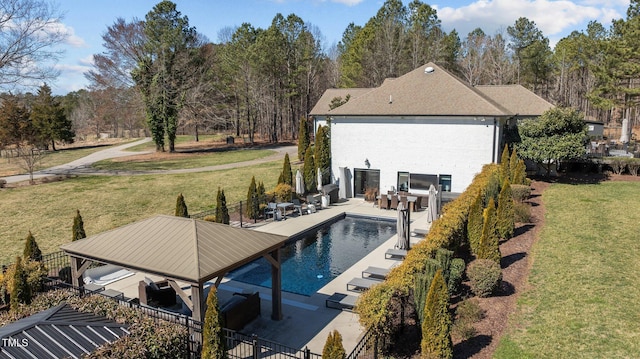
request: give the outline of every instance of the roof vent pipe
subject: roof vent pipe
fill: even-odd
[[[424,71],[425,73],[426,74],[433,73],[435,69],[433,67],[429,66],[430,67],[426,67]]]
[[[392,95],[390,95],[389,98],[389,104],[392,104],[393,102]]]

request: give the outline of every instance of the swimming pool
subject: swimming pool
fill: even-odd
[[[348,216],[312,232],[299,239],[287,245],[281,250],[282,280],[282,290],[289,292],[310,296],[358,261],[371,251],[396,234],[396,222],[392,220],[386,220]],[[228,277],[238,281],[271,288],[271,266],[263,257],[229,273]]]

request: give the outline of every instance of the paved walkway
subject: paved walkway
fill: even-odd
[[[92,167],[93,163],[103,160],[128,156],[152,153],[152,151],[142,151],[136,152],[126,151],[126,149],[141,144],[152,141],[149,137],[141,140],[95,152],[89,155],[66,164],[61,165],[34,172],[34,179],[57,175],[105,175],[112,176],[116,175],[123,176],[157,174],[172,174],[202,172],[221,170],[249,166],[283,159],[286,152],[292,158],[297,158],[297,146],[275,146],[271,148],[275,153],[266,157],[248,161],[196,168],[168,170],[132,171],[121,171],[99,170]],[[29,174],[22,174],[13,176],[1,177],[9,183],[15,183],[29,180]]]

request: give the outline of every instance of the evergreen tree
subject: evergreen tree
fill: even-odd
[[[511,181],[510,162],[510,158],[508,146],[509,145],[505,144],[501,157],[500,164],[500,181],[504,183],[505,179]]]
[[[262,207],[267,205],[267,198],[264,183],[260,181],[257,188],[257,194],[258,200],[259,210],[262,210]]]
[[[319,168],[322,174],[322,183],[324,184],[329,182],[330,178],[330,173],[329,171],[331,163],[330,143],[329,134],[329,126],[319,126],[316,135],[314,150],[314,159],[317,170]]]
[[[82,216],[80,214],[79,209],[77,209],[77,212],[75,217],[74,218],[72,229],[72,241],[75,241],[81,239],[86,238],[86,234],[84,228]]]
[[[340,333],[336,329],[335,331],[330,332],[324,347],[323,348],[322,359],[346,359],[346,353],[342,342],[342,338]]]
[[[303,116],[300,121],[299,127],[298,140],[298,159],[302,162],[304,159],[305,152],[310,143],[310,139],[307,121],[305,117]]]
[[[491,198],[488,205],[484,212],[484,220],[482,232],[478,248],[477,257],[479,259],[489,259],[494,261],[500,263],[501,256],[499,248],[499,240],[496,226],[497,224],[495,202]]]
[[[259,205],[258,190],[256,185],[255,176],[252,176],[251,182],[247,194],[247,196],[245,213],[249,218],[256,219],[259,213]]]
[[[293,176],[289,157],[288,153],[286,153],[284,158],[282,174],[282,178],[283,182],[278,182],[287,184],[291,186],[293,183]]]
[[[516,177],[519,175],[516,173],[517,169],[517,165],[519,161],[519,158],[517,154],[515,146],[514,147],[511,153],[509,162],[510,178],[510,183],[515,184],[522,184],[516,182]]]
[[[226,203],[226,198],[223,189],[222,191],[219,187],[216,198],[216,208],[215,219],[217,223],[229,224],[230,221],[228,209]]]
[[[429,290],[425,304],[424,319],[422,323],[422,339],[421,346],[423,358],[453,358],[453,346],[451,338],[451,330],[452,322],[449,310],[449,295],[446,283],[441,270],[438,270],[434,277]]]
[[[440,264],[436,259],[430,258],[426,260],[424,272],[415,274],[413,289],[414,301],[418,318],[421,323],[424,321],[424,312],[426,300],[429,292],[430,287],[436,272],[442,269]]]
[[[28,283],[28,274],[24,268],[22,260],[19,256],[16,258],[13,279],[13,285],[11,289],[10,296],[10,308],[15,311],[20,303],[27,304],[31,304],[31,295],[32,297],[31,289]]]
[[[217,291],[215,286],[210,286],[210,290],[206,302],[207,307],[204,320],[203,337],[203,341],[201,357],[204,359],[226,359],[227,357],[226,342],[223,329],[222,319],[220,315],[220,309],[218,304]]]
[[[467,226],[467,233],[470,249],[473,254],[477,254],[479,244],[482,233],[483,223],[483,212],[482,197],[479,193],[475,198],[470,208],[468,217]]]
[[[315,164],[313,154],[310,146],[305,153],[305,158],[303,168],[303,176],[304,180],[305,188],[307,192],[315,192],[316,188],[316,175]]]
[[[37,130],[40,144],[46,146],[47,148],[51,145],[52,150],[56,151],[55,144],[56,141],[61,141],[65,143],[73,143],[75,135],[72,128],[72,121],[66,116],[64,108],[56,98],[52,96],[51,89],[46,83],[38,89],[38,94],[33,104],[31,114],[31,118],[34,126]]]
[[[40,262],[42,261],[42,253],[34,237],[30,231],[26,239],[25,248],[24,246],[23,256],[26,262],[28,260]]]
[[[180,217],[189,218],[189,216],[187,206],[184,200],[182,193],[180,193],[176,201],[175,216]]]
[[[500,238],[507,239],[511,238],[514,234],[515,222],[515,213],[512,190],[509,181],[505,180],[502,185],[502,189],[499,196],[497,211],[497,231]]]

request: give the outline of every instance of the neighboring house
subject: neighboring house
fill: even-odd
[[[332,180],[339,184],[342,197],[360,196],[369,188],[376,188],[384,194],[389,190],[402,190],[425,195],[430,184],[441,185],[443,190],[449,192],[463,192],[484,164],[498,162],[503,146],[503,132],[505,125],[521,118],[536,117],[554,106],[520,85],[484,86],[471,87],[458,78],[433,63],[429,63],[398,78],[386,81],[379,87],[371,89],[330,89],[325,93],[310,113],[314,120],[314,125],[329,123],[331,130]],[[352,95],[348,102],[331,110],[329,105],[334,97],[344,97],[348,94]]]

